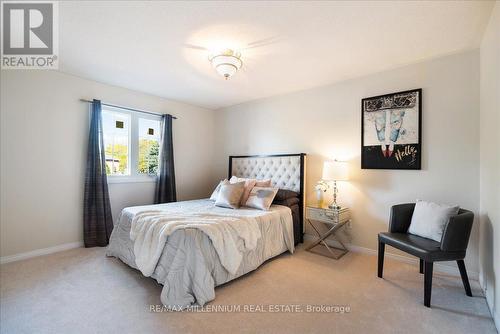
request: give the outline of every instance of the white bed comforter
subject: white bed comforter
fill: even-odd
[[[143,235],[143,245],[147,250],[139,250],[140,256],[148,264],[148,268],[143,268],[146,274],[153,270],[150,276],[163,285],[160,299],[165,306],[177,309],[198,305],[202,306],[215,298],[215,287],[225,283],[256,269],[265,261],[286,251],[294,252],[294,245],[292,216],[289,208],[282,206],[272,205],[270,211],[263,211],[247,208],[235,210],[215,207],[212,200],[196,200],[165,204],[124,208],[119,219],[115,224],[107,251],[107,255],[117,257],[133,268],[140,269],[136,259],[134,243],[131,239],[132,223],[136,220],[133,234],[137,240],[142,227],[150,232],[149,236]],[[201,224],[217,225],[216,220],[223,221],[231,227],[236,220],[240,226],[253,222],[257,225],[260,235],[253,247],[251,231],[229,232],[230,237],[222,236],[223,243],[232,238],[233,246],[223,246],[217,251],[216,242],[200,228],[186,222],[188,218],[197,217],[203,220],[213,218],[214,222]],[[166,217],[177,217],[176,220],[185,222],[175,224],[182,227],[176,228],[164,234],[165,242],[146,241],[150,238],[158,238],[159,234],[155,233],[152,224],[140,224],[140,217],[149,211],[153,216],[158,214],[161,210],[160,220],[164,220],[163,226],[169,225],[172,220]],[[226,254],[235,248],[239,250],[230,254],[241,254],[241,259],[228,260]],[[149,261],[148,254],[154,254],[154,260]]]
[[[209,237],[219,257],[220,262],[229,273],[236,274],[243,257],[242,252],[254,249],[261,234],[256,219],[252,217],[232,217],[227,215],[217,214],[183,212],[179,213],[170,213],[167,209],[163,211],[157,210],[153,211],[145,210],[136,214],[131,223],[130,237],[134,244],[134,252],[136,265],[145,276],[152,276],[168,238],[175,230],[190,228],[199,229]],[[243,248],[239,248],[238,240],[243,240]]]

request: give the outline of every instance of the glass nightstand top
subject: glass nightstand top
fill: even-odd
[[[309,208],[320,209],[332,211],[336,211],[334,210],[329,208],[327,204],[325,204],[321,206],[316,203],[310,203],[312,204],[308,204],[305,206]],[[340,207],[342,208],[338,211],[341,212],[347,211],[350,209],[346,207]]]

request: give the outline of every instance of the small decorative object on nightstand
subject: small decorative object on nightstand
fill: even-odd
[[[336,233],[345,225],[350,221],[350,212],[348,208],[343,208],[336,210],[315,205],[308,205],[306,209],[306,220],[311,226],[317,234],[317,239],[305,249],[308,251],[333,258],[337,260],[339,259],[349,251],[340,239],[336,238]],[[322,223],[329,226],[328,232],[321,233],[312,221]],[[326,239],[330,236],[342,246],[340,247],[334,247],[327,244]],[[340,255],[335,253],[334,249],[340,251]],[[322,252],[317,248],[324,247]]]
[[[317,204],[319,207],[323,206],[323,193],[325,193],[329,188],[329,184],[326,182],[322,180],[321,180],[319,181],[318,181],[315,187],[317,200]]]

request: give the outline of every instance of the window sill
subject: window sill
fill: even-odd
[[[125,183],[152,183],[156,182],[157,178],[156,176],[108,176],[107,179],[108,184]]]

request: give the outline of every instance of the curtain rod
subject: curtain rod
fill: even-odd
[[[136,112],[148,114],[158,116],[162,116],[162,114],[156,113],[138,109],[121,106],[112,104],[106,103],[101,102],[101,104],[106,106],[118,108]],[[88,100],[84,99],[80,99],[81,102],[93,103],[93,101]],[[173,119],[177,119],[177,117],[173,116],[172,117]]]

